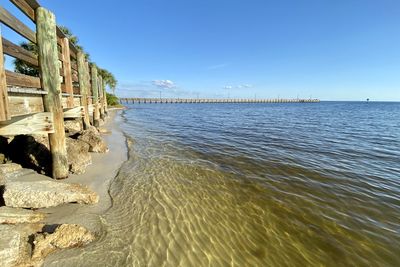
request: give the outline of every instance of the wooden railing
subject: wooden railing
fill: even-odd
[[[100,119],[104,117],[107,111],[105,88],[101,77],[97,73],[96,66],[89,63],[85,58],[84,53],[76,48],[56,25],[56,20],[54,14],[39,5],[36,0],[9,0],[34,23],[35,29],[31,29],[3,7],[0,5],[0,24],[5,25],[30,42],[34,43],[37,47],[37,55],[10,41],[0,33],[0,135],[37,134],[49,134],[50,149],[52,154],[53,168],[53,178],[64,178],[68,176],[68,167],[65,141],[64,118],[82,118],[85,130],[91,125],[98,126]],[[4,54],[23,61],[33,68],[38,70],[39,77],[18,73],[5,69],[4,62]]]

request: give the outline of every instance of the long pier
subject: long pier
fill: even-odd
[[[158,104],[165,103],[317,103],[321,101],[318,99],[297,99],[299,98],[291,99],[283,99],[279,98],[275,99],[215,99],[209,98],[211,99],[187,98],[119,98],[121,104],[126,103],[139,104],[144,103],[142,104],[149,103],[147,104],[154,103],[160,103]]]

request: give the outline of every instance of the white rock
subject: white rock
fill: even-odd
[[[14,208],[3,206],[4,207],[0,207],[0,224],[10,224],[31,223],[37,223],[43,221],[45,217],[45,214],[40,212],[18,208]]]
[[[98,195],[87,187],[79,184],[71,184],[54,181],[45,180],[43,181],[8,181],[6,182],[3,196],[6,206],[12,207],[31,208],[43,208],[57,206],[61,204],[74,202],[78,203],[89,204],[97,203],[99,199]]]

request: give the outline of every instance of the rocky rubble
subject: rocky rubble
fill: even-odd
[[[50,232],[45,229],[55,228],[43,225],[45,224],[24,224],[20,225],[0,225],[0,262],[2,267],[11,267],[22,266],[31,267],[42,266],[45,257],[57,250],[83,246],[93,241],[95,238],[94,234],[83,227],[75,224],[64,224],[56,226],[54,232]]]
[[[34,249],[30,263],[35,266],[39,266],[48,255],[58,250],[76,247],[80,247],[92,242],[95,238],[94,234],[93,234],[85,228],[81,226],[74,224],[64,224],[57,227],[54,233],[39,233],[34,236]]]
[[[6,206],[24,208],[43,208],[56,206],[67,203],[94,204],[98,202],[99,198],[97,194],[86,186],[78,184],[71,184],[47,180],[42,180],[40,181],[7,181],[5,184],[3,198]]]
[[[100,134],[98,130],[94,127],[93,126],[88,129],[81,132],[77,139],[89,144],[89,151],[91,152],[102,153],[106,153],[108,150],[107,146],[103,139],[102,139]]]
[[[8,154],[11,160],[22,165],[22,167],[32,169],[40,173],[49,175],[51,172],[51,154],[48,148],[44,144],[37,141],[33,136],[25,135],[16,135],[13,139],[8,146]]]
[[[45,218],[45,214],[40,212],[24,209],[18,208],[14,208],[3,206],[4,207],[0,207],[0,224],[11,224],[32,223],[37,223],[43,221]]]
[[[7,267],[10,266],[28,266],[27,261],[30,257],[32,248],[29,242],[29,237],[38,232],[43,228],[43,224],[28,224],[26,225],[19,225],[15,226],[11,225],[0,225],[0,260],[1,266]]]
[[[67,136],[66,141],[68,158],[68,162],[70,167],[70,172],[76,174],[81,174],[85,172],[87,166],[91,164],[92,160],[91,156],[89,152],[89,144],[80,140],[73,139]]]
[[[66,135],[69,136],[77,134],[81,131],[82,127],[82,122],[79,120],[68,120],[64,121],[64,124]]]

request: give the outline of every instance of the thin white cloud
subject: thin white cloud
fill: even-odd
[[[229,65],[228,63],[224,63],[220,64],[214,65],[208,67],[209,70],[213,70],[223,68]]]
[[[249,84],[240,84],[238,85],[233,86],[231,85],[227,85],[222,88],[224,89],[228,89],[226,90],[235,89],[246,89],[253,88],[253,85]]]
[[[152,84],[157,87],[159,88],[166,89],[171,89],[176,88],[176,84],[173,81],[169,80],[155,80],[151,82],[153,83]]]

